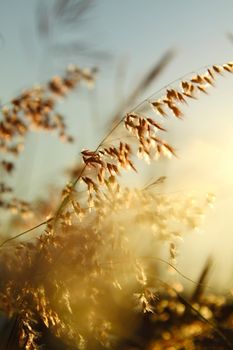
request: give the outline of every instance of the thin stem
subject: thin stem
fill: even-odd
[[[53,219],[53,217],[50,218],[29,229],[20,233],[5,240],[0,244],[0,248],[1,248],[5,245],[11,241],[16,239],[36,229],[52,221]]]

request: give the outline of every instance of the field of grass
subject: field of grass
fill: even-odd
[[[166,140],[166,132],[163,122],[164,118],[183,118],[182,105],[187,104],[189,99],[197,99],[213,86],[219,74],[233,72],[233,64],[229,62],[222,65],[214,65],[186,80],[182,79],[177,87],[167,88],[158,97],[154,95],[142,102],[139,106],[120,117],[114,118],[112,126],[95,150],[84,149],[81,153],[81,159],[73,171],[73,178],[63,190],[61,197],[54,195],[55,201],[50,197],[42,203],[27,203],[14,197],[14,190],[7,184],[8,177],[14,169],[13,155],[20,155],[23,140],[28,132],[35,131],[57,132],[62,141],[72,142],[73,138],[66,132],[65,118],[55,111],[58,98],[63,98],[80,83],[89,83],[94,81],[95,70],[83,70],[74,66],[69,67],[63,77],[55,76],[45,85],[27,90],[2,107],[1,136],[1,149],[6,157],[0,162],[5,175],[1,187],[1,208],[7,212],[13,213],[8,224],[12,231],[25,226],[26,230],[3,239],[1,243],[1,309],[5,318],[4,334],[7,350],[12,348],[38,349],[41,345],[52,342],[51,337],[62,343],[57,347],[98,349],[107,348],[189,349],[200,348],[231,348],[232,305],[229,298],[204,294],[205,285],[210,263],[205,266],[199,281],[192,281],[195,287],[192,295],[187,298],[181,286],[170,279],[170,283],[164,281],[159,265],[163,264],[168,269],[182,275],[176,267],[176,248],[179,238],[198,227],[205,212],[214,199],[212,194],[204,194],[202,198],[194,198],[187,193],[163,194],[160,190],[161,185],[166,179],[164,175],[144,185],[130,186],[127,173],[133,172],[137,174],[141,166],[139,159],[151,163],[165,157],[176,157],[176,150]],[[168,260],[161,259],[159,251],[168,245]],[[48,348],[55,345],[44,345]]]
[[[97,68],[85,68],[70,64],[61,75],[54,76],[44,83],[27,89],[0,106],[0,208],[1,212],[0,265],[0,350],[75,349],[101,350],[108,349],[131,350],[135,349],[156,350],[233,349],[233,310],[232,289],[219,293],[207,284],[213,260],[207,257],[196,281],[184,273],[177,266],[182,239],[202,226],[206,215],[215,202],[215,194],[207,192],[195,194],[189,191],[165,192],[163,187],[167,180],[166,174],[153,170],[158,166],[179,157],[179,152],[169,139],[169,123],[175,121],[185,123],[185,114],[191,101],[198,104],[202,96],[209,94],[219,78],[233,74],[233,62],[210,65],[176,80],[145,99],[141,98],[146,90],[163,71],[174,56],[174,50],[169,50],[142,78],[122,104],[118,106],[109,120],[105,134],[94,149],[83,148],[77,163],[64,171],[70,178],[63,189],[55,179],[46,196],[26,201],[18,196],[12,178],[29,136],[35,137],[36,133],[55,134],[64,145],[75,143],[78,135],[70,129],[65,110],[61,113],[59,104],[75,92],[82,97],[82,90],[93,88],[98,81]],[[87,9],[84,1],[78,1],[77,14]],[[30,172],[25,172],[22,181],[30,184]],[[59,12],[65,13],[66,5],[61,0]],[[91,134],[99,133],[93,121]],[[145,173],[149,173],[153,176],[147,181]],[[142,102],[132,107],[140,97]],[[186,290],[185,283],[189,283],[190,289]],[[85,134],[85,129],[78,132]]]

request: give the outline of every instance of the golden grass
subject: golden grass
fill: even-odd
[[[126,187],[119,176],[128,171],[137,172],[136,160],[141,159],[151,162],[162,157],[171,157],[176,155],[175,149],[162,136],[166,131],[163,125],[163,118],[173,116],[178,119],[183,118],[182,106],[190,99],[196,99],[214,85],[216,77],[224,72],[233,72],[233,63],[229,63],[209,67],[201,74],[196,74],[188,80],[180,80],[180,86],[168,89],[157,99],[153,96],[125,115],[107,134],[94,151],[86,149],[81,152],[82,162],[74,180],[64,188],[60,204],[54,209],[54,203],[49,201],[37,209],[37,217],[45,212],[50,215],[40,223],[14,236],[8,237],[0,244],[1,279],[0,300],[1,309],[7,317],[14,320],[5,348],[9,350],[16,339],[22,349],[38,349],[43,342],[44,327],[64,341],[66,348],[89,349],[116,348],[121,341],[135,333],[138,325],[138,312],[148,315],[153,313],[163,301],[157,302],[158,296],[169,295],[167,315],[173,313],[172,302],[178,307],[183,316],[189,308],[201,316],[202,312],[189,303],[170,287],[161,282],[159,271],[159,250],[167,244],[169,257],[168,265],[173,266],[176,258],[177,239],[199,226],[203,215],[212,199],[211,195],[195,198],[181,194],[162,195],[158,190],[164,178],[157,179],[142,188]],[[2,108],[2,120],[0,124],[0,149],[7,154],[18,155],[22,148],[22,140],[30,130],[57,131],[63,141],[73,141],[66,131],[65,119],[56,112],[57,97],[63,97],[83,80],[89,83],[93,81],[95,72],[72,67],[61,77],[55,77],[43,87],[36,87],[26,91]],[[33,210],[29,204],[8,196],[13,190],[5,183],[0,183],[0,205],[3,209],[16,210],[24,216]],[[218,332],[229,348],[229,342],[218,327],[212,324],[211,312],[203,319]],[[151,344],[151,349],[167,349],[166,341],[172,346],[169,332],[163,335],[162,346]],[[42,226],[44,230],[29,240],[15,240]],[[15,164],[7,158],[1,162],[2,168],[8,173],[12,172]],[[152,113],[161,118],[159,122]],[[165,310],[160,316],[166,318]],[[128,326],[124,326],[123,321],[128,321]]]

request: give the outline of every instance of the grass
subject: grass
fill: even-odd
[[[25,136],[32,131],[57,132],[62,141],[73,142],[73,138],[67,133],[65,119],[56,111],[58,98],[63,98],[80,83],[93,84],[96,71],[70,66],[62,77],[56,76],[45,85],[27,90],[1,108],[2,120],[0,126],[0,149],[7,156],[0,162],[6,179],[0,186],[0,205],[2,210],[17,212],[17,219],[11,221],[11,228],[15,231],[26,220],[27,226],[24,231],[8,236],[2,232],[0,259],[1,263],[0,306],[5,319],[5,326],[2,349],[38,349],[43,345],[48,349],[106,349],[232,349],[232,301],[225,298],[204,293],[209,266],[205,266],[199,280],[195,282],[186,277],[176,267],[178,240],[199,226],[213,198],[210,193],[194,199],[189,193],[163,194],[159,187],[166,180],[164,176],[137,187],[130,186],[129,174],[134,172],[136,177],[140,176],[141,160],[150,163],[165,158],[177,157],[175,148],[166,141],[165,118],[183,119],[183,107],[190,100],[198,99],[201,94],[206,94],[220,74],[233,72],[233,63],[213,65],[188,79],[180,79],[176,85],[161,90],[119,118],[119,111],[112,126],[95,150],[84,149],[81,153],[81,161],[73,172],[75,176],[63,190],[61,198],[37,203],[30,203],[14,198],[14,190],[6,183],[14,167],[13,157],[20,154]],[[164,282],[160,268],[161,264],[171,269],[195,285],[194,293],[188,298],[177,284]],[[159,252],[167,246],[168,261],[161,259]]]

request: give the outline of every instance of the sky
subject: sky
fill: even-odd
[[[42,38],[38,31],[38,20],[41,9],[41,3],[54,4],[41,0],[0,0],[0,100],[4,104],[23,89],[31,86],[35,83],[44,83],[50,76],[61,73],[70,62],[85,67],[98,66],[99,70],[96,86],[91,92],[82,87],[66,101],[60,103],[60,110],[66,113],[70,132],[76,137],[77,143],[73,146],[64,146],[53,136],[34,134],[28,136],[25,151],[21,156],[15,178],[18,194],[25,197],[39,196],[48,183],[55,182],[65,183],[62,169],[75,162],[81,149],[86,148],[94,149],[105,133],[107,123],[118,104],[130,93],[140,79],[160,58],[169,49],[175,49],[175,57],[160,76],[140,98],[143,99],[175,80],[208,65],[233,61],[233,43],[228,34],[233,32],[233,0],[188,1],[184,0],[169,1],[157,0],[104,0],[94,1],[87,14],[70,29],[55,24],[49,38]],[[232,95],[233,77],[226,75],[217,82],[216,87],[210,91],[210,96],[202,96],[199,101],[192,102],[186,112],[185,122],[170,121],[168,125],[170,142],[178,149],[179,158],[166,165],[166,174],[170,188],[182,191],[192,190],[216,192],[218,200],[215,207],[208,215],[204,234],[185,240],[181,254],[183,272],[197,274],[197,267],[193,265],[193,259],[200,254],[199,267],[203,264],[206,256],[213,253],[216,257],[216,267],[219,278],[223,284],[229,283],[229,276],[222,276],[221,271],[226,264],[232,270],[233,226],[230,209],[233,205],[233,191],[232,187],[233,169],[232,159],[233,103]],[[59,53],[51,50],[51,45],[63,41],[85,42],[92,50],[84,55],[77,52]],[[104,52],[106,57],[98,58],[92,51]],[[187,248],[192,244],[192,252]]]

